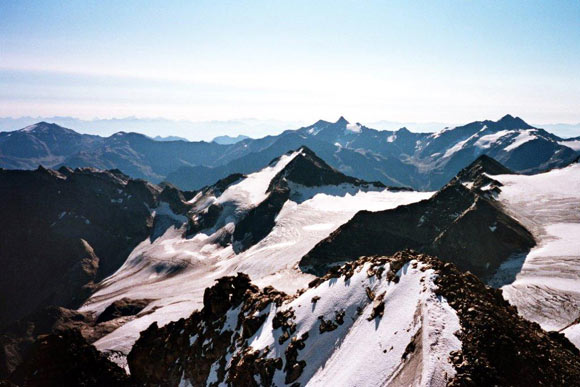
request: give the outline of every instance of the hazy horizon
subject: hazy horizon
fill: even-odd
[[[25,0],[1,3],[0,45],[3,51],[0,66],[0,116],[73,116],[87,119],[94,117],[154,116],[194,121],[237,120],[241,117],[270,117],[283,122],[313,122],[320,118],[331,119],[342,115],[368,124],[386,119],[398,122],[462,123],[484,118],[496,119],[509,112],[534,123],[580,123],[580,49],[579,2],[549,3],[538,1],[489,2],[485,1],[413,2],[294,2],[290,3],[182,2],[144,3],[136,1],[61,2]]]
[[[146,118],[142,117],[130,117],[81,119],[77,117],[65,116],[26,117],[0,117],[0,131],[14,131],[39,122],[44,121],[72,129],[78,132],[103,136],[109,136],[120,131],[141,133],[151,137],[180,137],[192,141],[209,141],[219,136],[228,136],[232,137],[243,135],[253,138],[259,138],[270,135],[276,135],[285,130],[292,130],[311,125],[317,120],[310,122],[286,121],[270,119],[244,118],[221,121],[217,120],[205,121],[173,120],[161,117]],[[387,120],[381,120],[373,122],[360,122],[349,117],[345,117],[351,123],[359,122],[370,128],[380,130],[397,130],[404,127],[413,132],[435,132],[444,128],[463,125],[474,121],[497,120],[502,117],[480,118],[468,122],[456,123],[426,122],[402,122]],[[557,123],[546,123],[540,124],[527,121],[525,117],[519,117],[533,126],[545,129],[563,138],[580,137],[580,123],[575,124]],[[339,117],[322,119],[334,123]]]

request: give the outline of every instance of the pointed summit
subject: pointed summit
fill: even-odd
[[[335,124],[340,125],[345,125],[349,124],[349,120],[348,122],[342,115],[336,122]]]
[[[370,183],[344,174],[333,168],[315,154],[312,150],[305,146],[301,146],[298,150],[300,153],[281,171],[272,179],[269,190],[285,181],[290,181],[301,185],[310,187],[327,185],[352,184],[357,186],[367,184],[373,185],[381,188],[385,187],[382,183],[376,182]]]
[[[501,129],[509,130],[514,129],[533,129],[533,127],[528,124],[520,118],[518,117],[513,117],[512,115],[508,114],[497,121],[497,124],[501,126]]]
[[[458,173],[457,178],[463,181],[472,181],[479,176],[484,173],[491,175],[510,174],[514,174],[511,170],[491,157],[484,154],[482,154],[474,161],[469,165],[463,169]]]

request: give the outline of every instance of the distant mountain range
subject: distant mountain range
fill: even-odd
[[[304,145],[311,149],[331,166],[344,173],[371,181],[379,181],[387,185],[412,187],[420,190],[439,189],[459,171],[483,153],[491,156],[515,172],[534,173],[567,164],[579,155],[580,149],[580,137],[565,139],[529,125],[520,118],[507,115],[498,121],[478,121],[433,133],[414,133],[404,128],[395,131],[377,130],[355,123],[351,123],[342,117],[335,122],[318,121],[312,125],[295,130],[287,130],[278,135],[255,139],[231,140],[213,142],[157,141],[139,133],[118,132],[108,137],[82,134],[55,124],[41,122],[16,131],[0,133],[0,167],[12,169],[35,169],[39,164],[48,167],[94,167],[102,169],[118,169],[131,177],[146,179],[156,183],[166,180],[183,189],[194,190],[210,184],[233,173],[249,173],[265,167],[273,157]]]
[[[224,145],[229,145],[234,144],[249,138],[249,137],[244,135],[240,135],[233,137],[225,135],[223,136],[219,136],[214,138],[212,141],[213,142]]]

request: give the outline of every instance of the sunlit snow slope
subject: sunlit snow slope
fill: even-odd
[[[156,239],[148,238],[135,248],[123,266],[113,275],[102,282],[100,290],[93,295],[81,309],[101,313],[111,302],[124,297],[155,300],[136,318],[94,343],[100,350],[117,350],[127,354],[140,332],[156,321],[161,325],[188,316],[202,305],[204,289],[213,285],[217,278],[239,272],[247,273],[258,286],[273,285],[278,289],[291,293],[306,286],[313,277],[298,270],[298,261],[321,240],[352,217],[356,212],[364,209],[374,211],[387,209],[429,198],[433,193],[425,192],[392,191],[346,184],[332,186],[306,187],[290,182],[291,194],[276,218],[274,227],[266,237],[243,252],[236,254],[231,244],[223,246],[220,236],[233,230],[241,214],[257,206],[268,197],[268,188],[272,178],[301,153],[297,152],[283,156],[274,164],[230,186],[218,197],[196,197],[192,199],[201,211],[216,202],[224,209],[213,227],[188,238],[183,237],[187,224],[185,217],[174,216],[166,206],[163,213],[174,224]]]
[[[533,176],[515,175],[501,175],[492,177],[503,184],[499,198],[509,212],[530,230],[538,243],[526,256],[521,270],[512,284],[503,287],[505,297],[513,304],[517,306],[519,312],[526,318],[540,323],[545,330],[561,330],[576,346],[580,347],[580,328],[577,321],[580,316],[580,164],[576,163],[568,167]]]

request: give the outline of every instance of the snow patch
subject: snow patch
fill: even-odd
[[[513,140],[511,144],[504,149],[504,150],[508,152],[517,148],[524,144],[537,138],[534,134],[534,130],[524,130],[519,132],[518,136]]]
[[[346,126],[346,129],[352,132],[356,133],[360,133],[362,130],[362,129],[361,125],[357,123],[355,124],[348,123]]]
[[[505,136],[513,132],[509,130],[503,130],[495,133],[483,136],[478,139],[474,144],[474,146],[475,146],[482,149],[488,149],[500,139]]]
[[[559,141],[558,144],[568,147],[575,151],[580,151],[580,140],[566,140],[564,141]]]

